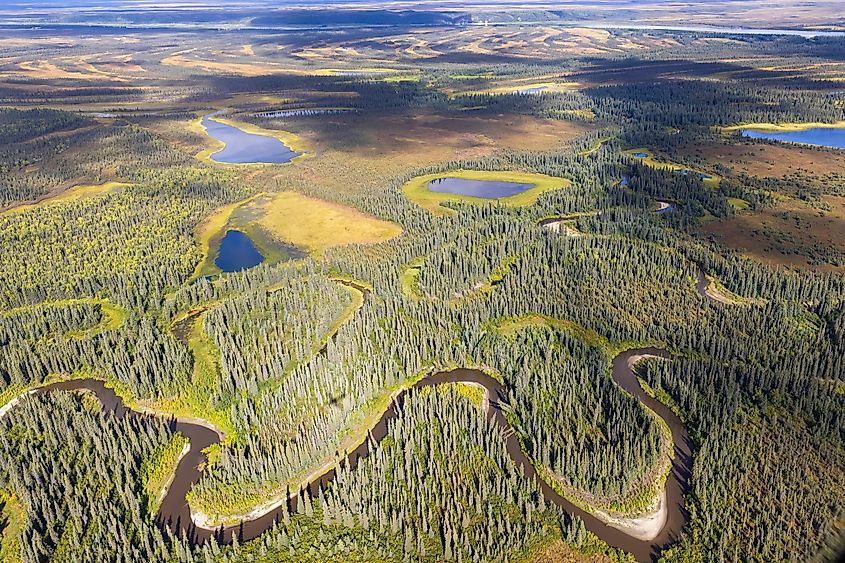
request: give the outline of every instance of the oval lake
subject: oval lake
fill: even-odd
[[[490,199],[497,199],[512,196],[532,188],[535,184],[482,180],[475,180],[451,177],[433,179],[428,185],[429,192],[446,193]]]

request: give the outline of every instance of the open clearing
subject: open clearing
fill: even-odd
[[[254,204],[263,213],[257,223],[274,236],[281,240],[312,252],[319,252],[334,246],[358,244],[374,244],[386,241],[401,234],[402,228],[394,223],[377,219],[350,207],[306,196],[293,192],[284,192],[256,200]]]
[[[845,151],[832,150],[794,145],[765,143],[748,140],[735,140],[729,139],[723,142],[683,144],[678,147],[678,154],[692,158],[700,158],[710,163],[728,166],[736,171],[759,177],[781,177],[798,172],[812,176],[821,176],[834,173],[845,174]]]
[[[25,212],[40,206],[62,202],[76,201],[99,195],[115,190],[129,186],[131,184],[113,181],[100,184],[82,185],[71,188],[53,195],[49,195],[37,202],[18,205],[7,209],[2,212],[12,214]]]
[[[586,124],[561,120],[546,120],[528,116],[509,114],[485,115],[431,113],[422,115],[396,114],[364,118],[354,115],[330,115],[320,123],[303,123],[319,128],[314,131],[324,144],[345,152],[366,152],[370,157],[393,156],[400,157],[409,153],[426,156],[435,151],[426,161],[434,161],[452,157],[469,158],[500,149],[540,150],[559,146],[592,129]]]
[[[774,208],[765,209],[753,214],[744,214],[710,223],[703,227],[704,232],[713,235],[723,244],[738,251],[744,255],[764,263],[823,271],[845,271],[845,264],[837,266],[824,259],[841,260],[845,255],[845,197],[823,196],[822,201],[831,207],[830,211],[817,210],[795,200],[779,202]],[[819,259],[814,264],[813,256]]]

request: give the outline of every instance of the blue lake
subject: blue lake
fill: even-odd
[[[433,179],[428,185],[429,191],[440,193],[446,193],[490,199],[496,199],[511,196],[532,188],[535,184],[525,183],[519,183],[499,181],[477,180],[450,177]]]
[[[781,132],[765,131],[750,129],[743,129],[741,133],[743,137],[764,139],[829,147],[834,148],[845,148],[845,128],[814,128],[798,131],[789,131]]]
[[[225,148],[211,155],[211,159],[217,162],[234,164],[259,163],[281,164],[289,162],[301,154],[292,150],[277,138],[245,132],[238,128],[223,124],[211,118],[220,112],[203,117],[202,123],[210,136],[225,143]]]
[[[220,244],[218,254],[215,260],[215,265],[224,272],[236,272],[253,267],[264,261],[264,258],[256,248],[250,238],[245,234],[236,230],[228,230],[225,235]]]
[[[547,88],[547,86],[539,86],[537,87],[531,87],[524,89],[519,90],[515,93],[523,94],[527,94],[538,93],[545,91]]]

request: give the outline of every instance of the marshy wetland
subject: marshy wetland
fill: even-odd
[[[402,189],[407,198],[428,210],[439,215],[452,213],[449,204],[466,203],[482,204],[487,203],[492,199],[506,205],[518,207],[531,205],[544,193],[565,188],[571,183],[568,179],[551,177],[542,174],[508,171],[455,170],[447,174],[428,174],[414,178],[406,183]]]

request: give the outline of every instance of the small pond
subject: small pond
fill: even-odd
[[[385,70],[334,70],[333,74],[337,76],[352,77],[365,77],[380,76],[384,75],[391,74],[391,71]]]
[[[539,93],[547,90],[548,86],[539,86],[535,87],[531,87],[523,89],[517,90],[516,93],[523,94],[530,94]]]
[[[237,230],[229,229],[220,244],[218,253],[214,264],[224,272],[236,272],[253,267],[263,262],[264,258],[247,235]]]
[[[633,156],[636,158],[645,158],[649,156],[649,154],[648,153],[638,152],[639,153],[635,153],[631,156]]]
[[[301,154],[292,150],[277,138],[245,132],[238,128],[217,121],[211,118],[220,112],[203,117],[202,122],[209,136],[225,143],[225,147],[211,155],[211,159],[216,162],[235,164],[256,163],[283,164],[288,162]]]
[[[532,188],[535,184],[484,180],[474,180],[461,178],[447,177],[432,180],[428,185],[429,191],[440,193],[446,193],[490,199],[497,199],[512,196]]]
[[[837,127],[838,128],[827,127],[823,128],[813,128],[797,131],[766,131],[750,129],[743,129],[741,132],[742,136],[750,138],[755,138],[828,147],[841,149],[845,147],[845,128]]]
[[[692,174],[697,176],[698,177],[703,180],[711,179],[713,177],[712,176],[705,173],[693,171],[688,169],[683,169],[678,171],[682,174],[687,175]]]
[[[272,111],[254,114],[258,117],[271,118],[302,117],[306,117],[329,114],[336,114],[353,111],[353,108],[302,108],[304,109],[299,109]]]

